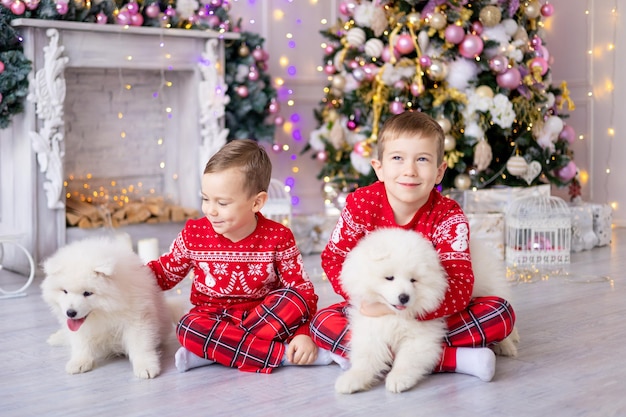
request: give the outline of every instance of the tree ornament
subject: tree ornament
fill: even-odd
[[[456,147],[456,140],[452,135],[448,134],[447,133],[444,137],[444,150],[447,152],[453,151]]]
[[[241,85],[236,88],[236,90],[237,94],[241,97],[244,98],[248,97],[249,93],[249,91],[248,87],[244,85]]]
[[[570,125],[565,124],[562,130],[559,135],[559,139],[566,141],[570,146],[574,143],[576,135],[574,128]]]
[[[39,4],[40,4],[40,0],[25,0],[24,2],[27,9],[32,11],[38,8]]]
[[[539,71],[542,76],[546,74],[549,68],[549,65],[547,61],[542,57],[533,57],[528,63],[528,67],[531,69],[538,68]]]
[[[0,74],[2,74],[4,72],[5,68],[5,64],[1,61],[0,62]]]
[[[489,98],[493,98],[494,96],[494,92],[490,86],[486,85],[479,85],[475,90],[475,94],[482,97]]]
[[[418,59],[419,63],[422,68],[427,68],[431,66],[432,64],[432,59],[427,55],[423,55]]]
[[[540,16],[541,11],[541,7],[538,1],[536,0],[530,0],[525,3],[524,10],[524,14],[530,19],[535,19]]]
[[[371,57],[377,58],[381,57],[383,51],[384,45],[380,39],[376,38],[370,38],[365,44],[365,50],[364,48],[365,53]]]
[[[473,34],[467,34],[459,46],[459,53],[464,57],[470,59],[476,58],[478,56],[482,53],[484,45],[481,37],[477,35]]]
[[[505,57],[501,55],[496,55],[489,60],[489,67],[493,72],[497,74],[501,74],[507,70],[508,68],[508,59]]]
[[[436,30],[440,30],[444,29],[447,25],[447,19],[446,15],[440,12],[437,12],[433,13],[429,20],[429,23],[432,28]]]
[[[340,13],[346,16],[352,16],[355,10],[357,5],[355,1],[356,0],[345,0],[340,4],[339,9]]]
[[[415,49],[412,36],[407,33],[405,33],[398,36],[396,40],[395,46],[395,50],[399,52],[402,55],[407,55],[413,52]]]
[[[23,14],[25,12],[26,8],[26,7],[25,3],[19,0],[17,0],[10,5],[10,9],[12,13],[19,16]],[[59,14],[63,14],[67,13],[67,3],[65,3],[65,13],[60,13],[59,11]],[[59,3],[58,5],[57,3],[57,9],[58,11],[58,6],[63,3]]]
[[[540,11],[542,16],[546,17],[550,17],[553,15],[554,11],[554,7],[553,5],[549,3],[546,3],[542,5]]]
[[[130,25],[131,20],[130,19],[130,14],[125,10],[120,10],[120,11],[115,18],[117,24],[122,25]]]
[[[238,51],[238,55],[241,57],[245,57],[249,56],[250,52],[250,50],[248,46],[244,43],[242,43],[239,48]]]
[[[451,128],[451,123],[448,119],[443,116],[441,116],[436,118],[437,123],[440,125],[444,133],[444,134],[448,134],[450,132]]]
[[[529,186],[533,181],[536,178],[540,175],[542,171],[542,167],[539,161],[534,160],[534,161],[529,162],[527,172],[523,174],[520,176],[526,181]]]
[[[425,91],[425,87],[422,83],[418,83],[414,82],[410,84],[409,88],[411,93],[414,97],[418,97],[419,96]]]
[[[483,171],[488,168],[492,161],[492,149],[488,142],[485,138],[481,138],[478,142],[475,148],[474,153],[474,165],[478,171]]]
[[[365,33],[362,28],[356,27],[351,28],[346,35],[346,40],[350,46],[357,48],[363,45],[365,41],[366,37]]]
[[[455,44],[459,44],[463,40],[465,36],[465,32],[462,27],[455,24],[451,24],[446,27],[444,34],[446,41]]]
[[[416,12],[410,12],[406,17],[409,24],[415,27],[419,24],[421,20],[421,16],[420,13]]]
[[[160,6],[159,8],[158,2],[154,2],[146,6],[144,10],[146,15],[146,16],[153,19],[158,17],[160,13]],[[201,9],[199,10],[203,10],[205,9]]]
[[[353,119],[351,119],[347,121],[346,126],[348,130],[352,131],[356,130],[357,126],[358,126],[356,121]]]
[[[498,74],[496,78],[497,84],[502,88],[508,89],[510,90],[515,89],[520,86],[521,80],[521,75],[518,69],[514,67],[507,70],[501,74]]]
[[[572,161],[571,160],[568,164],[561,168],[556,171],[556,175],[561,179],[566,182],[570,181],[571,180],[576,176],[578,168],[577,168],[576,164]]]
[[[144,20],[143,16],[139,13],[134,13],[136,14],[131,14],[130,18],[130,22],[131,26],[135,26],[138,27],[143,25]]]
[[[440,81],[444,80],[447,75],[448,69],[446,63],[438,59],[433,59],[431,64],[426,71],[427,75],[434,81]]]
[[[130,15],[134,15],[138,13],[139,13],[140,9],[139,6],[136,1],[130,1],[124,6]]]
[[[397,60],[398,58],[399,60],[400,54],[395,49],[395,48],[389,46],[385,46],[382,51],[381,53],[381,57],[384,62],[391,62],[392,58]]]
[[[459,190],[464,191],[470,188],[471,184],[471,179],[469,175],[464,173],[461,173],[456,176],[454,180],[454,184],[455,188]]]
[[[528,170],[528,164],[525,159],[525,158],[519,155],[514,155],[507,161],[506,166],[507,171],[512,175],[519,177],[525,174]]]
[[[259,62],[261,61],[265,61],[266,59],[267,54],[266,53],[263,49],[259,48],[255,48],[252,52],[252,55],[255,60],[255,61]]]
[[[501,20],[501,11],[499,7],[494,5],[487,5],[481,9],[479,15],[479,19],[483,26],[488,27],[493,27],[499,24]]]
[[[389,105],[389,110],[392,114],[396,115],[404,112],[405,110],[404,105],[400,100],[396,99],[392,101],[391,101]]]
[[[280,105],[278,101],[274,98],[271,98],[268,107],[269,114],[277,114],[280,110]]]

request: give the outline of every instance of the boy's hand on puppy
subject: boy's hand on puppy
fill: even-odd
[[[289,343],[287,349],[287,360],[293,364],[298,365],[308,365],[312,363],[317,359],[318,349],[310,336],[301,334],[302,335],[296,335]]]
[[[380,302],[362,301],[360,308],[360,313],[365,316],[374,317],[378,317],[395,313],[390,309],[387,305]]]

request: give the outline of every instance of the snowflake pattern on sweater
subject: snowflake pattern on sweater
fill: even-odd
[[[342,265],[349,251],[356,246],[359,240],[373,230],[383,227],[398,227],[419,232],[426,238],[430,240],[438,253],[440,261],[448,276],[449,286],[443,301],[438,309],[420,318],[427,319],[449,316],[466,308],[470,300],[474,281],[469,249],[469,225],[466,217],[458,203],[440,194],[439,190],[433,189],[427,202],[419,209],[410,222],[405,225],[398,225],[395,221],[393,211],[389,203],[383,183],[379,181],[371,185],[360,188],[348,195],[345,206],[326,246],[322,253],[322,266],[335,292],[347,300],[347,296],[341,285],[340,276]]]
[[[193,270],[193,276],[190,299],[193,305],[200,307],[250,309],[261,303],[271,291],[281,288],[292,288],[304,298],[310,310],[310,316],[315,314],[318,297],[304,267],[303,259],[290,229],[257,213],[257,227],[251,235],[237,242],[233,242],[214,231],[208,219],[204,218],[187,221],[184,227],[172,244],[169,252],[152,261],[148,265],[155,274],[159,285],[164,290],[172,289]]]

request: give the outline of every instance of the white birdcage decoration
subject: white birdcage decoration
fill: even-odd
[[[505,218],[505,237],[506,241],[505,254],[506,261],[509,265],[520,266],[558,266],[570,263],[571,240],[571,215],[567,205],[562,199],[554,196],[534,195],[515,199],[508,208]]]
[[[264,216],[280,223],[288,227],[291,227],[292,207],[290,195],[285,185],[279,179],[272,178],[268,190],[268,200],[261,211]]]

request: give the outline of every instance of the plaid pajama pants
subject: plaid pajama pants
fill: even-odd
[[[309,320],[310,312],[304,299],[294,290],[289,288],[272,291],[262,303],[249,310],[200,307],[195,307],[179,321],[176,331],[180,344],[196,355],[230,367],[235,367],[242,371],[268,373],[281,364],[285,351],[285,341],[294,335],[297,329]]]
[[[454,348],[461,347],[485,347],[501,341],[511,333],[515,320],[515,314],[509,303],[502,298],[490,296],[491,297],[478,297],[471,300],[467,308],[462,311],[447,317],[447,323],[448,331],[444,339],[444,350],[440,363],[434,371],[439,372],[455,371],[456,363],[456,352]],[[311,321],[311,337],[318,346],[345,357],[348,356],[350,335],[346,313],[347,302],[341,302],[320,310]]]

